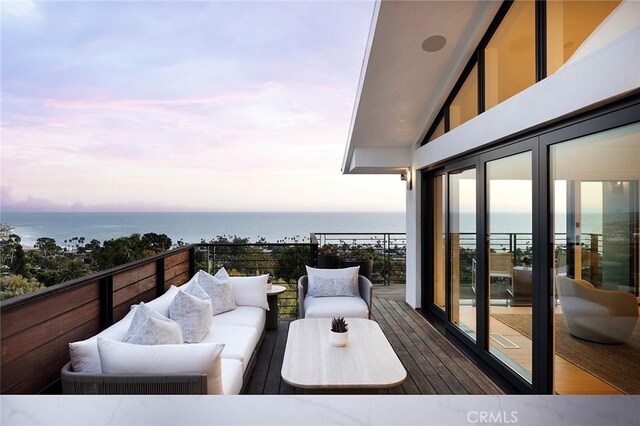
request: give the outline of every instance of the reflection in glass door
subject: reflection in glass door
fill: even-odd
[[[532,379],[532,308],[533,282],[532,195],[532,152],[522,153],[486,163],[487,183],[487,205],[489,242],[488,246],[489,320],[489,344],[490,352],[530,383]]]
[[[476,208],[476,168],[452,172],[449,175],[449,237],[450,251],[449,255],[451,288],[450,292],[451,308],[451,322],[457,326],[472,339],[476,341]]]
[[[445,255],[446,239],[445,216],[445,175],[439,175],[432,178],[432,204],[433,220],[432,224],[433,228],[433,303],[441,309],[445,311],[445,283],[446,259]]]
[[[554,319],[554,391],[561,394],[640,394],[640,325],[638,308],[640,247],[638,243],[640,216],[640,123],[627,126],[552,145],[550,149],[550,178],[553,185],[553,219],[555,267],[553,271],[555,296]]]

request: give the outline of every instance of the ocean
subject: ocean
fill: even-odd
[[[396,233],[405,233],[405,213],[1,213],[0,222],[15,228],[11,231],[20,236],[24,246],[33,246],[39,237],[50,237],[55,239],[58,245],[63,246],[65,241],[75,237],[84,237],[86,242],[96,239],[102,242],[109,239],[130,235],[134,233],[163,233],[170,237],[175,244],[179,240],[189,243],[196,243],[202,240],[208,241],[222,235],[248,238],[252,243],[263,237],[267,242],[291,241],[296,240],[300,242],[308,241],[310,232],[328,233],[354,232],[379,233],[387,232]]]
[[[169,236],[175,244],[179,240],[189,243],[208,241],[219,236],[238,236],[254,242],[261,238],[269,242],[309,241],[309,233],[351,233],[355,232],[374,233],[405,233],[405,213],[370,213],[1,213],[0,222],[13,227],[13,232],[21,237],[23,245],[32,246],[39,237],[52,237],[61,247],[64,241],[76,237],[85,237],[86,242],[96,239],[102,241],[138,233],[142,234],[150,232],[163,233]],[[493,215],[491,233],[530,233],[532,228],[530,213],[501,212]],[[602,215],[583,214],[582,232],[602,233]],[[467,213],[461,213],[460,232],[475,232],[475,215]],[[565,218],[561,215],[556,218],[557,233],[565,233]]]

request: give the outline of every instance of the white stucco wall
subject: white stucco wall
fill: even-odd
[[[570,61],[556,73],[424,146],[416,148],[413,159],[414,178],[416,170],[461,154],[520,132],[608,101],[640,88],[640,2],[628,1],[620,6],[596,31]],[[413,308],[420,307],[421,295],[421,215],[419,201],[420,183],[414,179],[414,189],[407,192],[406,203],[407,245],[407,289],[406,300]]]
[[[421,307],[421,271],[422,263],[420,262],[421,256],[421,236],[422,232],[421,225],[421,206],[419,200],[419,195],[421,192],[421,183],[420,179],[416,179],[416,173],[414,168],[412,174],[413,190],[407,190],[406,197],[406,228],[407,238],[406,245],[407,260],[406,269],[406,300],[409,305],[415,308]]]

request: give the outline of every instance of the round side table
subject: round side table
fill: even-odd
[[[272,285],[270,289],[267,290],[267,297],[268,301],[269,309],[266,314],[266,329],[276,329],[278,321],[279,314],[279,310],[277,301],[278,295],[283,293],[288,289],[284,286],[278,285]]]

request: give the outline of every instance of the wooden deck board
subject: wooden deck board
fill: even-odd
[[[399,298],[388,298],[374,297],[372,312],[373,319],[377,321],[407,371],[407,379],[402,385],[383,391],[384,394],[503,394],[502,390],[474,364],[469,360],[417,312]],[[302,389],[294,388],[281,380],[281,371],[288,330],[290,321],[279,321],[277,330],[268,330],[258,356],[256,365],[247,389],[248,394],[304,394]]]

